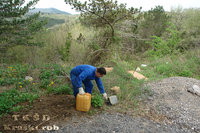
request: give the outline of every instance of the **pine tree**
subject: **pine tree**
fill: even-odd
[[[33,0],[25,4],[25,0],[1,0],[0,3],[0,47],[3,47],[7,49],[14,46],[21,45],[32,46],[41,45],[41,43],[37,43],[33,41],[33,35],[37,32],[43,27],[46,22],[38,20],[39,14],[39,13],[31,15],[27,15],[28,11],[40,0]]]
[[[134,8],[132,7],[127,9],[126,4],[118,4],[118,0],[89,0],[84,2],[84,3],[78,0],[65,0],[66,4],[72,5],[72,9],[74,9],[81,12],[80,19],[83,24],[94,27],[100,29],[101,29],[100,33],[98,37],[93,43],[89,45],[89,47],[92,51],[90,55],[92,64],[99,63],[102,59],[102,61],[106,61],[105,60],[109,54],[106,53],[110,51],[110,49],[112,44],[116,44],[118,40],[121,40],[116,35],[116,29],[117,31],[116,25],[125,20],[133,18],[139,14],[140,10],[141,9]]]
[[[168,23],[170,18],[167,14],[162,6],[155,6],[157,7],[153,8],[150,10],[144,13],[144,19],[141,23],[140,27],[141,33],[139,34],[141,34],[143,38],[147,39],[152,38],[150,37],[157,35],[155,36],[161,37],[162,33],[163,34],[167,27],[167,23]]]
[[[115,26],[118,22],[123,21],[127,19],[140,12],[140,9],[134,8],[132,7],[128,9],[126,8],[126,4],[118,4],[118,1],[116,0],[93,0],[85,1],[83,4],[81,1],[73,0],[65,0],[66,4],[68,4],[72,6],[72,9],[74,9],[81,12],[81,16],[80,18],[81,22],[87,25],[88,25],[99,28],[104,28],[108,27],[108,33],[105,33],[106,35],[109,39],[108,40],[103,47],[103,48],[107,48],[111,43],[111,41],[115,36]]]

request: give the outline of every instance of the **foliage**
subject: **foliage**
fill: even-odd
[[[193,73],[192,74],[192,70],[189,70],[191,69],[184,67],[186,68],[180,69],[179,68],[180,66],[181,65],[177,63],[179,62],[175,62],[177,66],[175,68],[175,66],[171,64],[168,64],[164,63],[166,64],[162,63],[164,64],[159,64],[155,69],[156,72],[162,75],[164,75],[168,77],[175,76],[190,77],[192,77]],[[179,67],[177,67],[178,66],[179,66]]]
[[[34,90],[38,87],[43,88],[43,89],[46,88],[53,83],[54,85],[57,84],[64,82],[63,78],[65,77],[66,73],[63,67],[57,64],[47,64],[49,65],[44,65],[44,66],[40,68],[40,72],[39,75],[33,75],[29,73],[31,77],[32,76],[36,79],[30,80],[25,80],[25,78],[30,70],[33,71],[38,71],[37,69],[33,69],[33,67],[25,65],[17,65],[9,66],[8,68],[0,69],[0,85],[3,86],[9,85],[13,85],[17,88],[15,89],[20,89],[24,88],[24,89],[33,91]],[[56,78],[61,75],[61,79]]]
[[[137,52],[141,52],[146,51],[149,47],[149,45],[147,45],[146,46],[145,41],[153,39],[150,37],[154,36],[161,37],[166,30],[166,29],[168,25],[166,24],[170,21],[170,17],[167,14],[162,6],[157,6],[148,11],[143,13],[143,17],[139,17],[141,18],[138,23],[138,26],[136,32],[137,33],[139,37],[135,36],[138,38],[135,43],[136,46],[135,47]],[[135,34],[135,30],[133,30],[133,34]],[[134,25],[133,27],[135,27]]]
[[[108,73],[105,77],[102,78],[102,82],[104,83],[104,87],[107,88],[113,88],[111,87],[116,86],[120,87],[121,92],[122,93],[118,94],[118,98],[120,102],[124,102],[128,104],[132,104],[135,100],[135,103],[141,95],[145,93],[144,90],[141,89],[141,85],[145,82],[143,80],[139,80],[135,79],[132,75],[127,72],[128,70],[132,70],[134,68],[134,64],[130,63],[132,62],[121,61],[117,60],[113,71]],[[113,92],[109,89],[105,90],[107,91],[108,95],[111,95]]]
[[[41,81],[39,87],[44,89],[49,87],[58,83],[59,85],[60,80],[61,80],[63,79],[57,80],[58,75],[59,76],[63,76],[63,77],[65,76],[65,72],[62,66],[61,66],[57,64],[46,64],[48,65],[44,65],[43,69],[42,67],[40,71],[41,71],[40,78]]]
[[[34,99],[38,98],[41,94],[45,93],[60,94],[72,94],[72,90],[68,83],[69,79],[67,79],[66,74],[70,70],[66,70],[61,66],[57,64],[48,64],[43,66],[39,66],[17,65],[10,66],[6,68],[1,67],[0,72],[0,87],[4,86],[8,88],[7,90],[0,93],[0,114],[8,113],[9,112],[18,111],[24,107],[17,104],[27,101],[31,103]],[[34,78],[28,80],[24,77],[28,75],[33,77]],[[35,71],[38,71],[37,74],[34,74]]]
[[[14,111],[20,108],[21,107],[17,107],[13,108],[15,105],[21,102],[27,101],[32,102],[33,102],[33,100],[38,98],[39,96],[36,94],[32,94],[25,92],[18,92],[17,90],[13,89],[13,90],[2,92],[4,93],[0,93],[0,115],[2,115],[2,114],[11,112],[12,107],[14,110],[12,111]]]
[[[61,60],[64,61],[68,61],[70,56],[70,49],[72,42],[72,37],[71,33],[68,33],[67,36],[67,38],[64,46],[61,46],[60,50],[59,48],[59,52],[61,56]]]
[[[180,42],[182,39],[177,29],[174,24],[170,23],[169,22],[170,28],[169,26],[166,30],[166,37],[168,44],[169,48],[170,46],[171,53],[174,53],[176,51],[180,52],[181,50],[180,47],[181,49]],[[185,51],[183,50],[181,51],[183,52]]]
[[[21,85],[23,85],[25,76],[27,74],[28,66],[26,65],[21,65],[17,64],[17,65],[7,67],[6,69],[0,69],[0,84],[1,86],[10,85],[15,83],[19,83],[20,81]]]
[[[144,20],[142,20],[140,26],[139,24],[140,36],[141,34],[143,38],[147,39],[151,37],[152,36],[156,36],[161,37],[161,36],[165,30],[167,26],[167,22],[169,21],[169,17],[162,6],[155,6],[157,7],[153,8],[150,10],[144,13]]]
[[[191,77],[193,77],[200,72],[197,71],[199,63],[199,61],[200,61],[196,55],[192,55],[191,58],[182,62],[181,63],[181,59],[177,60],[173,59],[173,60],[174,61],[169,64],[165,64],[158,66],[155,70],[161,74],[168,76],[168,77],[173,76]]]
[[[47,28],[48,28],[52,27],[56,25],[65,23],[65,20],[63,19],[49,18],[51,17],[42,16],[44,17],[39,17],[39,20],[44,21],[48,21],[46,25],[44,26]]]
[[[122,4],[118,5],[117,1],[107,0],[95,0],[89,1],[89,3],[88,4],[86,0],[85,3],[81,3],[80,1],[74,0],[65,0],[67,4],[68,4],[74,7],[76,10],[81,12],[81,16],[87,24],[90,24],[96,27],[104,27],[108,26],[111,28],[112,38],[114,35],[114,25],[118,22],[122,20],[126,19],[139,11],[138,9],[130,8],[131,9],[126,9],[126,5],[124,4]]]
[[[163,56],[162,58],[157,56],[153,58],[149,57],[141,58],[144,57],[140,55],[139,59],[133,59],[133,58],[129,61],[128,62],[123,60],[123,61],[119,60],[115,61],[114,70],[110,72],[104,77],[102,79],[105,88],[107,88],[107,92],[110,96],[113,92],[108,88],[112,88],[114,86],[119,86],[122,94],[118,94],[118,97],[119,101],[123,103],[123,107],[127,106],[131,106],[132,107],[138,105],[138,102],[142,99],[140,98],[145,99],[146,95],[152,95],[152,91],[147,88],[143,89],[142,85],[143,85],[144,81],[141,81],[136,79],[131,76],[133,75],[129,75],[127,71],[130,70],[134,70],[139,66],[141,69],[140,73],[147,77],[150,81],[175,76],[188,77],[192,77],[198,79],[200,79],[199,74],[200,76],[199,64],[200,66],[200,53],[200,50],[190,51],[183,53],[171,54]],[[141,64],[147,64],[147,67],[140,67]]]
[[[38,21],[39,14],[35,14],[31,16],[25,16],[25,14],[29,11],[32,6],[38,2],[38,0],[33,0],[29,2],[25,5],[24,6],[25,2],[24,0],[14,0],[10,1],[6,0],[1,0],[0,5],[1,10],[0,15],[0,33],[1,37],[0,41],[0,45],[4,47],[12,47],[18,45],[39,45],[39,43],[35,43],[32,41],[31,40],[33,39],[33,35],[42,28],[45,23],[46,22],[40,21]]]
[[[72,6],[72,8],[76,9],[76,10],[81,12],[80,21],[84,24],[98,28],[101,28],[101,35],[94,39],[94,42],[92,42],[92,48],[96,47],[94,48],[96,49],[92,49],[91,56],[89,57],[92,57],[91,62],[92,64],[99,63],[99,61],[104,60],[109,55],[108,52],[111,45],[115,39],[116,33],[115,35],[116,30],[115,25],[123,20],[123,21],[135,15],[140,12],[140,10],[132,7],[128,9],[126,8],[126,4],[120,4],[119,6],[117,1],[107,0],[98,0],[86,1],[83,3],[79,2],[81,1],[73,0],[65,0],[66,3]]]
[[[177,29],[183,40],[181,42],[181,49],[186,50],[200,46],[199,45],[200,39],[200,33],[198,29],[200,28],[200,23],[199,25],[200,17],[200,9],[196,8],[198,9],[191,8],[187,9],[183,9],[179,7],[180,8],[172,9],[172,11],[170,13],[172,17],[171,18],[171,22],[174,23],[177,28]]]
[[[156,36],[153,36],[153,40],[149,41],[146,42],[146,43],[151,45],[152,47],[152,49],[148,51],[149,55],[160,56],[164,56],[168,54],[177,54],[175,53],[180,52],[180,48],[179,46],[181,39],[181,38],[176,28],[173,24],[169,24],[172,26],[166,29],[167,31],[166,38],[165,40],[160,37]]]
[[[23,63],[21,64],[27,63],[33,65],[38,65],[50,63],[59,63],[63,60],[61,60],[61,56],[57,49],[65,45],[67,33],[69,32],[74,34],[71,35],[74,37],[73,40],[76,38],[78,33],[83,32],[83,27],[81,30],[76,28],[74,32],[74,27],[77,26],[75,23],[76,16],[49,14],[50,15],[46,14],[41,16],[46,17],[65,20],[66,24],[57,24],[57,25],[46,30],[42,30],[42,32],[39,32],[34,35],[34,40],[37,42],[43,42],[43,47],[38,47],[34,46],[30,47],[24,46],[18,46],[8,50],[7,54],[9,55],[7,56],[15,57],[8,63]]]
[[[52,86],[47,87],[47,91],[48,93],[59,94],[71,94],[69,95],[73,94],[72,89],[67,85],[69,84],[64,84],[56,87],[52,87]]]
[[[24,108],[24,106],[19,105],[17,106],[12,108],[13,113],[14,112],[17,112]]]
[[[167,43],[166,41],[159,37],[155,36],[153,36],[153,40],[150,42],[146,42],[149,43],[151,46],[152,44],[153,49],[148,51],[148,54],[151,55],[159,56],[163,56],[167,54],[170,54],[170,48]]]
[[[92,106],[97,107],[101,107],[103,105],[104,101],[101,95],[97,94],[96,94],[92,96],[91,102]]]
[[[199,50],[191,51],[191,50],[189,51],[184,53],[180,53],[176,55],[167,55],[161,58],[160,57],[156,57],[152,58],[153,57],[149,57],[145,60],[149,61],[148,66],[149,67],[143,68],[142,69],[142,73],[150,79],[148,80],[152,80],[166,78],[176,76],[186,77],[190,77],[198,79],[200,79],[200,72],[199,68],[200,62],[200,57],[199,59],[200,52]]]
[[[116,22],[117,17],[114,12],[121,8],[120,7],[109,10],[104,14],[112,25],[114,29],[114,36],[110,39],[112,35],[112,28],[107,21],[100,20],[102,19],[94,14],[85,13],[88,11],[94,11],[100,15],[103,15],[101,3],[102,1],[94,1],[98,3],[87,5],[88,4],[82,6],[84,10],[80,19],[83,24],[93,25],[90,27],[86,27],[85,25],[81,25],[76,16],[69,18],[68,23],[46,30],[45,32],[36,34],[34,39],[45,42],[46,45],[42,48],[18,46],[11,50],[18,54],[22,61],[28,60],[32,61],[34,59],[39,64],[51,63],[47,65],[37,67],[37,68],[24,65],[4,67],[0,68],[0,86],[4,86],[13,87],[11,91],[6,91],[0,94],[0,108],[3,113],[21,110],[23,107],[17,104],[24,101],[33,101],[34,98],[38,96],[37,92],[40,91],[55,94],[72,94],[72,90],[70,84],[68,84],[66,73],[71,70],[60,65],[52,63],[62,63],[59,57],[68,65],[74,66],[80,64],[87,63],[87,55],[91,54],[86,50],[90,50],[92,56],[100,54],[98,55],[105,56],[101,53],[97,53],[100,51],[106,53],[117,53],[105,63],[99,65],[104,66],[108,65],[114,66],[114,70],[102,78],[106,91],[109,95],[113,93],[107,88],[111,88],[114,86],[119,86],[121,90],[121,94],[118,94],[119,101],[126,104],[124,105],[136,106],[140,98],[146,93],[153,94],[147,89],[143,90],[141,86],[145,81],[139,81],[126,72],[129,70],[134,70],[141,64],[148,62],[148,66],[144,68],[141,68],[141,73],[143,74],[151,80],[165,78],[173,76],[178,76],[191,77],[199,79],[200,72],[199,68],[200,64],[200,54],[198,49],[200,35],[199,32],[199,9],[188,9],[167,13],[163,11],[161,7],[157,7],[148,12],[145,13],[147,16],[140,20],[139,27],[135,26],[133,21],[122,19]],[[140,45],[142,50],[151,47],[152,49],[148,51],[150,56],[143,54],[136,55],[133,51],[130,55],[126,50],[122,55],[121,51],[125,48],[119,46],[125,46],[130,45],[127,50],[131,50],[135,48],[134,44]],[[122,25],[128,28],[127,32],[122,32],[119,34],[124,34],[123,38],[127,42],[120,42],[122,39],[117,36],[119,31],[115,28],[120,25]],[[139,39],[149,39],[154,35],[152,40],[148,42],[150,45],[145,44],[141,45],[145,41],[137,42],[137,36],[134,36],[137,32],[143,37]],[[96,97],[96,94],[92,104],[97,107],[102,106],[101,102],[102,96],[100,95]],[[106,44],[106,39],[117,47],[118,46],[119,53],[116,52],[112,45]],[[24,77],[28,75],[33,76],[33,81],[26,81]],[[168,26],[165,22],[169,22],[169,18],[166,14],[170,15],[172,24]],[[126,24],[134,25],[132,29],[126,26]],[[123,59],[125,53],[129,60],[129,61]],[[133,33],[133,36],[126,36],[126,33]],[[84,40],[78,39],[80,35],[84,36]],[[89,7],[96,4],[98,4],[97,8]],[[196,48],[196,50],[189,51],[190,48]],[[56,48],[61,48],[61,54]],[[27,16],[18,19],[26,19]],[[66,37],[66,33],[70,33],[67,38]],[[134,41],[129,41],[129,39],[133,39]],[[160,29],[160,31],[158,27],[164,27]],[[37,52],[33,52],[33,50],[37,50]],[[114,14],[109,17],[113,12]],[[36,75],[33,74],[37,71]]]

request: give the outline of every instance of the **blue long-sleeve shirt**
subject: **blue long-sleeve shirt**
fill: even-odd
[[[99,90],[101,94],[105,93],[105,92],[101,79],[97,77],[96,76],[95,71],[96,73],[96,67],[89,65],[80,65],[75,67],[71,70],[71,74],[75,75],[76,76],[77,84],[77,88],[83,87],[82,86],[82,81],[84,81],[95,80]]]

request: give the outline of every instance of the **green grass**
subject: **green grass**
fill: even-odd
[[[111,61],[116,63],[114,63],[114,68],[113,72],[107,73],[107,75],[102,78],[103,83],[105,88],[109,95],[113,95],[114,93],[109,89],[115,86],[119,86],[121,90],[121,94],[118,94],[118,96],[119,102],[123,104],[122,106],[126,108],[127,107],[136,107],[141,99],[145,100],[146,96],[150,96],[154,95],[150,88],[145,88],[141,89],[143,84],[146,82],[143,80],[138,80],[132,77],[132,75],[128,74],[127,71],[130,70],[134,70],[138,67],[142,68],[141,69],[140,73],[147,77],[149,79],[148,82],[151,81],[177,76],[184,77],[189,77],[193,78],[200,79],[200,68],[199,70],[200,62],[200,50],[193,50],[187,52],[183,54],[169,55],[161,58],[157,57],[136,58],[139,60],[134,60],[134,58],[128,61],[123,60],[123,61],[119,60]],[[143,67],[139,66],[142,64],[147,64],[147,67]]]
[[[23,110],[24,106],[18,105],[17,106],[12,108],[13,113],[14,112],[19,112],[22,108]]]
[[[21,103],[27,101],[31,103],[34,102],[32,101],[36,99],[40,96],[37,94],[33,94],[25,92],[20,92],[15,89],[11,89],[13,90],[9,90],[2,93],[0,93],[0,117],[3,114],[8,113],[14,111],[19,111],[22,107],[23,106],[18,106],[14,107],[16,104]]]
[[[106,74],[107,75],[103,77],[102,80],[104,84],[105,89],[106,87],[106,92],[108,92],[108,95],[114,95],[114,93],[109,89],[115,86],[119,86],[121,91],[120,95],[119,93],[118,95],[118,99],[120,103],[126,102],[129,103],[138,103],[138,101],[137,99],[144,93],[146,93],[145,90],[141,89],[141,86],[144,82],[144,80],[138,80],[134,78],[133,77],[133,76],[126,71],[131,70],[133,67],[131,63],[126,62],[122,61],[124,62],[119,62],[114,66],[114,70],[113,71]]]
[[[189,77],[200,79],[200,68],[199,70],[200,62],[200,50],[196,50],[194,51],[188,51],[186,54],[172,55],[161,58],[157,57],[152,58],[150,57],[144,59],[138,60],[124,61],[118,60],[113,61],[114,66],[114,70],[102,78],[103,83],[105,89],[109,96],[115,94],[109,89],[115,86],[119,86],[121,90],[121,94],[118,94],[119,104],[121,103],[126,109],[126,106],[132,107],[132,106],[136,107],[139,102],[139,99],[145,99],[146,95],[152,95],[150,88],[145,88],[141,89],[141,86],[146,82],[143,80],[138,80],[126,71],[133,70],[141,64],[147,64],[147,67],[141,67],[141,73],[147,77],[148,77],[150,81],[166,78],[174,76]],[[26,101],[31,102],[40,96],[40,92],[54,94],[72,94],[71,83],[67,82],[67,77],[64,75],[69,74],[72,67],[68,66],[65,67],[58,64],[49,64],[37,66],[33,66],[23,65],[16,64],[8,67],[2,67],[0,70],[0,87],[12,86],[14,87],[10,90],[5,91],[0,94],[0,115],[7,113],[12,112],[18,111],[24,107],[18,104]],[[92,106],[99,107],[103,105],[102,101],[102,97],[99,93],[97,87],[94,87],[93,92],[94,96],[92,100]],[[30,81],[26,81],[24,76],[32,76],[34,80]]]
[[[23,82],[23,80],[26,74],[27,74],[28,66],[26,65],[22,65],[16,64],[18,65],[9,66],[6,68],[1,68],[0,71],[0,85],[3,86],[9,85],[13,84],[17,82]]]
[[[1,93],[0,94],[0,116],[7,113],[20,111],[24,107],[18,104],[28,101],[30,103],[32,103],[35,99],[39,98],[41,94],[49,93],[52,94],[72,94],[72,90],[70,85],[65,76],[66,73],[69,73],[69,69],[57,64],[48,64],[39,66],[35,66],[21,65],[18,64],[6,67],[2,67],[0,70],[0,86],[8,87],[8,89],[11,85],[13,87]],[[32,76],[34,80],[25,80],[25,76]]]
[[[187,53],[183,54],[174,55],[163,57],[165,58],[149,58],[149,62],[150,61],[147,67],[143,68],[142,69],[142,73],[146,76],[151,80],[153,80],[171,77],[177,76],[184,77],[190,77],[198,79],[200,79],[200,68],[199,70],[200,62],[200,50],[196,50],[194,51],[188,51]]]
[[[56,87],[48,87],[47,90],[48,93],[57,94],[68,94],[72,95],[73,93],[72,89],[70,88],[68,84],[64,84]]]

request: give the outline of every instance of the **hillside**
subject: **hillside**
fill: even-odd
[[[78,132],[85,133],[91,132],[126,133],[200,133],[200,39],[200,9],[183,9],[182,7],[174,8],[166,12],[163,6],[159,5],[154,8],[153,7],[148,11],[143,11],[144,7],[138,8],[127,7],[127,5],[116,1],[96,0],[90,0],[84,3],[74,0],[67,0],[61,5],[65,6],[68,5],[81,14],[67,13],[51,7],[55,7],[59,1],[43,1],[45,5],[54,4],[48,8],[37,8],[33,10],[34,6],[38,3],[38,0],[28,2],[24,0],[2,0],[0,6],[1,10],[0,43],[0,133],[63,133],[70,132],[74,133]],[[79,92],[78,86],[79,82],[85,93],[91,93],[91,98],[85,98],[91,102],[89,112],[83,112],[76,108],[77,100],[73,90]],[[77,73],[82,72],[75,78],[71,77],[71,70],[82,64],[87,64],[92,66],[78,70]],[[114,106],[112,100],[116,103]]]
[[[29,11],[29,13],[36,13],[40,12],[43,13],[56,14],[63,14],[70,15],[70,13],[63,11],[61,11],[55,8],[36,8],[34,9]]]

